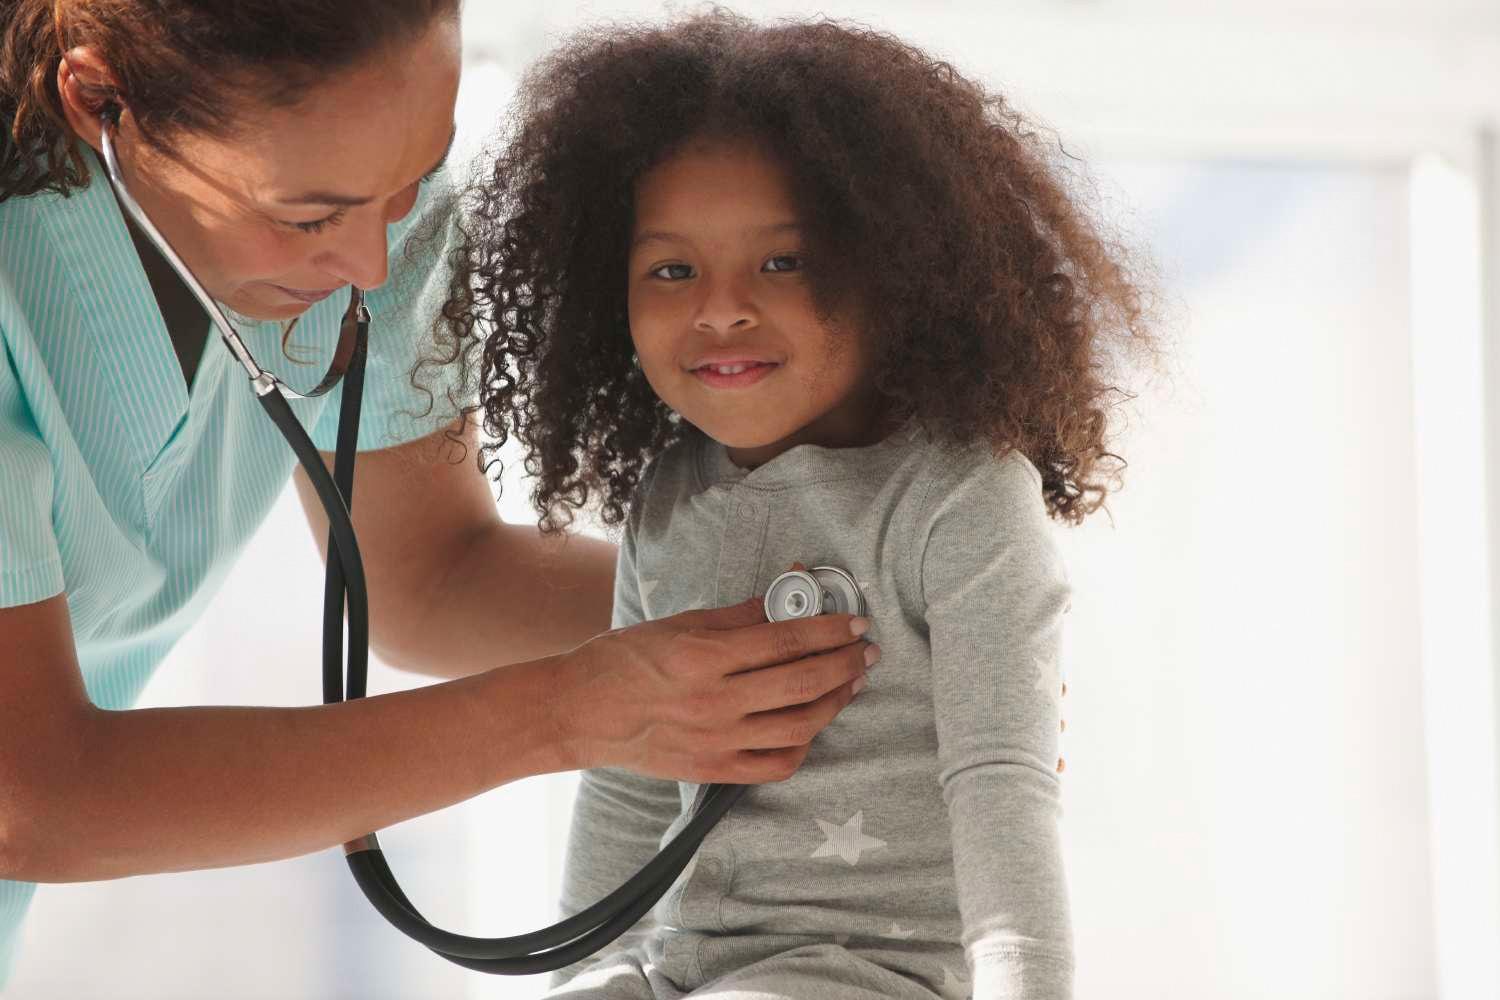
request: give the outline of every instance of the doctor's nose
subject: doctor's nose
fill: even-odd
[[[719,281],[715,282],[704,282],[704,289],[694,319],[694,328],[700,332],[721,334],[752,328],[758,324],[759,311],[754,302],[735,281]]]
[[[343,238],[329,248],[323,260],[319,261],[320,266],[329,273],[344,282],[366,290],[373,289],[385,283],[389,269],[387,231],[384,220],[361,221],[356,229],[351,221],[345,225],[345,232],[340,234]]]

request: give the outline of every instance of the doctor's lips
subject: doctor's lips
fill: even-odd
[[[718,352],[702,356],[695,360],[688,370],[702,382],[713,388],[737,388],[750,386],[760,381],[781,365],[777,362],[741,353]]]
[[[277,290],[290,297],[309,304],[319,302],[345,286],[338,286],[324,290],[303,290],[290,288],[273,283],[267,283]]]

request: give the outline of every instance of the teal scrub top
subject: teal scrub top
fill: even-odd
[[[0,202],[0,607],[21,606],[66,593],[78,659],[91,700],[107,710],[129,708],[172,646],[196,620],[290,478],[296,459],[254,397],[246,373],[214,333],[209,336],[190,391],[117,202],[99,163],[89,152],[90,184],[66,197],[42,194]],[[447,291],[446,257],[457,232],[452,192],[441,175],[425,184],[414,210],[390,228],[391,278],[366,298],[373,319],[359,444],[362,449],[387,447],[434,433],[455,416],[444,373],[424,374],[412,385],[412,368],[432,347],[431,330]],[[348,294],[337,292],[302,315],[284,352],[280,324],[247,322],[238,329],[260,364],[300,387],[316,382],[336,341]],[[36,886],[0,880],[0,989],[9,975],[21,923]],[[292,404],[320,450],[333,451],[341,392]]]

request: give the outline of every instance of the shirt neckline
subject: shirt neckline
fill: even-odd
[[[729,458],[726,447],[697,429],[693,429],[696,473],[702,490],[722,484],[761,490],[782,490],[869,474],[872,468],[891,464],[898,459],[903,450],[921,436],[921,430],[914,421],[908,421],[883,439],[871,445],[837,448],[800,443],[754,469],[747,470],[736,465]]]

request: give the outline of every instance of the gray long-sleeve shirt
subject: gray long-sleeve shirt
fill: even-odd
[[[756,787],[710,832],[693,864],[624,941],[688,991],[735,968],[811,941],[834,941],[947,997],[1050,999],[1071,997],[1071,933],[1059,841],[1060,626],[1070,595],[1034,466],[1016,451],[999,460],[982,448],[940,448],[909,427],[874,446],[841,450],[802,445],[747,473],[730,463],[723,447],[697,432],[652,463],[626,525],[616,574],[615,627],[698,608],[731,604],[760,593],[793,562],[844,567],[861,583],[882,655],[865,689],[814,742],[804,765],[790,780]],[[569,843],[562,908],[571,915],[596,901],[641,867],[681,826],[698,787],[601,768],[582,775]]]

